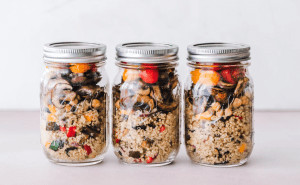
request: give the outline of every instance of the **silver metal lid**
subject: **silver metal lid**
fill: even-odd
[[[188,51],[188,60],[194,62],[210,62],[223,63],[227,63],[241,61],[245,61],[250,59],[250,46],[244,44],[230,43],[201,43],[197,44],[189,45],[187,49]]]
[[[75,42],[60,42],[56,43],[49,43],[44,45],[44,60],[47,62],[68,63],[83,63],[100,62],[105,60],[106,58],[105,54],[106,50],[106,46],[103,44],[97,43]]]
[[[116,59],[119,61],[127,62],[140,63],[164,63],[177,61],[178,59],[177,52],[178,54],[178,46],[177,46],[173,44],[160,43],[144,42],[137,42],[135,43],[128,43],[120,44],[116,46],[117,55]]]

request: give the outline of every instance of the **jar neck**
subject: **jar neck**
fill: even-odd
[[[199,62],[191,61],[187,64],[191,67],[194,68],[200,68],[198,69],[204,68],[208,69],[212,68],[212,69],[217,67],[218,68],[247,68],[250,64],[250,62],[246,61],[235,62],[225,63],[219,63],[203,62]]]
[[[163,69],[174,68],[179,64],[175,61],[173,62],[157,63],[139,63],[135,62],[133,63],[127,62],[119,61],[115,64],[118,66],[122,68],[137,69]]]
[[[46,61],[48,62],[44,62],[46,67],[49,68],[53,68],[64,69],[72,67],[70,66],[81,65],[85,65],[90,67],[97,68],[101,67],[105,65],[105,61],[98,62],[82,63],[64,63],[50,62]]]

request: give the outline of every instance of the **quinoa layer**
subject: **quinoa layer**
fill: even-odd
[[[187,115],[186,122],[187,122],[186,129],[186,143],[188,154],[194,162],[206,164],[211,164],[215,165],[220,164],[225,164],[229,165],[233,164],[237,164],[248,157],[252,150],[253,143],[252,140],[252,108],[248,105],[243,105],[233,110],[231,116],[214,121],[200,119],[194,118],[197,117],[193,115],[192,107],[189,105],[186,111]]]
[[[177,154],[179,146],[179,112],[177,107],[177,109],[167,113],[162,113],[158,112],[152,115],[145,117],[141,116],[141,112],[136,112],[127,116],[128,115],[123,115],[118,111],[115,117],[115,121],[119,123],[114,126],[114,142],[115,152],[118,157],[122,160],[127,163],[149,163],[149,159],[153,163],[159,163],[167,161],[169,157],[174,156]]]

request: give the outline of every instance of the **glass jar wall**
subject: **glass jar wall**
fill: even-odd
[[[64,165],[87,165],[101,162],[107,147],[108,115],[109,98],[108,91],[108,79],[104,68],[105,52],[105,46],[101,44],[67,42],[69,43],[54,43],[45,45],[44,52],[44,58],[46,67],[42,78],[40,102],[41,106],[41,122],[40,126],[42,147],[48,159],[52,162]]]
[[[145,43],[128,43],[117,46],[117,64],[120,68],[115,80],[113,88],[113,142],[115,154],[123,162],[132,164],[155,165],[161,165],[171,163],[177,154],[180,143],[179,138],[180,122],[180,86],[176,69],[175,70],[178,49],[177,46],[167,44]]]
[[[203,165],[220,166],[233,166],[240,165],[246,162],[252,150],[253,146],[253,84],[248,71],[250,46],[238,44],[214,43],[209,43],[205,44],[196,44],[188,47],[190,72],[185,85],[184,95],[185,105],[185,141],[187,152],[192,161]]]

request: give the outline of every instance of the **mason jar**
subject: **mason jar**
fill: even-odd
[[[113,89],[113,127],[112,136],[115,154],[123,163],[157,166],[171,163],[178,153],[180,142],[179,136],[180,128],[179,124],[180,116],[180,85],[176,69],[178,57],[177,58],[178,47],[172,44],[165,44],[143,42],[139,43],[129,43],[121,44],[116,47],[117,53],[117,60],[116,65],[120,67],[115,79]]]
[[[185,110],[185,142],[187,152],[192,161],[203,165],[216,166],[236,166],[244,164],[250,155],[253,147],[253,83],[249,74],[248,67],[250,63],[250,47],[244,44],[218,43],[204,43],[202,44],[196,44],[188,46],[188,64],[190,67],[190,71],[186,81],[184,90]]]
[[[71,165],[75,166],[95,164],[103,161],[103,155],[106,151],[108,142],[107,137],[109,98],[108,92],[109,88],[108,79],[104,67],[106,57],[105,56],[106,45],[101,44],[77,42],[62,42],[60,43],[52,43],[44,45],[44,58],[45,68],[42,79],[40,88],[40,121],[41,143],[42,147],[47,158],[52,162],[63,165]]]

